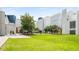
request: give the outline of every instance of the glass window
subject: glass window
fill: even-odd
[[[15,23],[16,19],[16,16],[12,15],[7,15],[8,18],[10,23]]]
[[[76,26],[76,22],[75,21],[71,21],[70,24],[70,28],[75,28]]]
[[[76,31],[74,30],[70,30],[70,34],[75,34]]]

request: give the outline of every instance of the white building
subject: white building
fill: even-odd
[[[15,20],[16,20],[15,17],[17,16],[11,15],[6,15],[4,11],[0,11],[0,35],[3,35],[14,34],[16,33],[16,29]],[[14,17],[14,21],[13,19]]]
[[[50,17],[48,16],[44,17],[46,18],[39,17],[37,22],[37,26],[39,30],[44,31],[44,27],[45,28],[50,25],[51,25]]]
[[[62,15],[63,14],[59,13],[57,14],[56,14],[52,16],[51,17],[50,22],[51,20],[51,25],[56,25],[60,27],[61,27],[61,21]]]
[[[21,20],[20,19],[16,19],[16,24],[15,22],[16,26],[16,33],[19,33],[21,29]]]
[[[52,25],[56,25],[62,28],[62,34],[79,34],[79,11],[67,11],[65,8],[62,12],[49,17],[42,18],[41,20],[38,20],[38,27],[40,30],[44,31],[44,28],[47,26]],[[41,28],[42,28],[43,29],[41,29]]]
[[[1,11],[0,12],[0,35],[5,35],[5,12]]]
[[[37,26],[39,30],[44,31],[44,19],[41,17],[39,17],[37,22]]]
[[[52,25],[56,25],[60,27],[61,27],[61,20],[62,16],[61,18],[62,15],[63,14],[59,13],[52,16],[49,16],[38,18],[37,25],[38,23],[38,29],[42,31],[44,31],[44,29],[48,26]]]
[[[46,28],[46,27],[51,25],[51,20],[50,22],[51,17],[50,16],[46,16],[44,19],[44,28]]]
[[[79,34],[79,12],[77,11],[69,11],[68,13],[66,9],[62,11],[62,24],[61,22],[62,26],[62,34]]]

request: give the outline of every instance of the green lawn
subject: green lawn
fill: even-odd
[[[18,51],[26,51],[24,50],[29,51],[64,51],[62,50],[69,51],[75,51],[79,50],[79,36],[77,35],[58,35],[44,34],[36,34],[38,35],[33,35],[32,38],[23,38],[21,39],[17,38],[15,39],[9,38],[6,43],[2,46],[1,50],[8,50],[11,51],[9,50]]]

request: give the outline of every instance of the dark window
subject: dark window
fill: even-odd
[[[39,20],[44,18],[41,17],[38,18]]]
[[[10,23],[15,23],[16,19],[16,16],[12,15],[7,15],[8,18]]]
[[[70,30],[70,34],[75,34],[75,30]]]
[[[70,24],[70,28],[75,28],[76,26],[76,22],[75,21],[71,21]]]

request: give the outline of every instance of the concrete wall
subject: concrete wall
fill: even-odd
[[[69,24],[68,26],[69,23],[67,19],[67,10],[65,8],[62,12],[62,18],[61,22],[62,26],[62,34],[69,34]]]
[[[5,35],[10,35],[10,31],[14,31],[15,35],[16,33],[16,24],[14,23],[10,23],[8,17],[6,15],[5,20]]]
[[[5,35],[5,12],[1,11],[0,12],[0,35]]]
[[[56,25],[60,27],[61,27],[61,22],[62,14],[60,13],[56,14],[55,15],[51,17],[51,25]]]
[[[9,23],[8,26],[9,34],[11,34],[10,31],[14,31],[14,34],[16,34],[16,27],[14,23]]]
[[[15,21],[16,27],[16,32],[19,33],[21,29],[21,20],[20,19],[16,19],[16,23]]]
[[[79,11],[74,12],[76,11],[71,11],[67,12],[65,9],[62,13],[62,31],[63,29],[62,33],[65,34],[70,34],[70,30],[75,30],[77,35],[78,33],[79,35]],[[75,21],[76,23],[76,28],[70,28],[70,23],[71,21]]]
[[[5,12],[1,11],[0,12],[0,35],[6,35],[10,34],[10,31],[14,31],[15,34],[16,32],[16,27],[15,23],[10,23],[9,20],[5,14]]]
[[[51,17],[50,16],[46,16],[45,18],[44,16],[44,28],[46,28],[46,27],[51,25]]]
[[[69,17],[69,25],[68,23],[69,27],[69,32],[70,34],[70,30],[75,30],[76,32],[75,33],[77,34],[77,21],[76,23],[77,19],[77,13],[73,11],[72,11],[68,13]],[[70,28],[70,23],[71,21],[75,21],[76,22],[75,26],[76,24],[76,28]]]
[[[79,34],[79,11],[77,11],[77,19],[76,22],[77,20],[76,28],[77,26],[76,30],[76,34]]]

